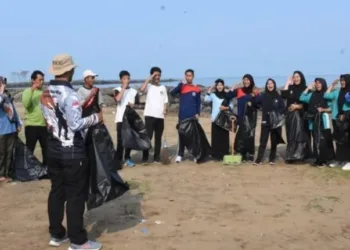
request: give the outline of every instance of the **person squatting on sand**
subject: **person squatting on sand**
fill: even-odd
[[[44,92],[41,98],[41,106],[47,125],[49,135],[48,138],[48,156],[47,161],[49,177],[51,181],[51,189],[48,201],[49,229],[51,237],[49,245],[56,247],[69,240],[71,244],[69,250],[81,250],[85,249],[94,250],[99,250],[103,246],[99,243],[88,240],[86,231],[84,227],[83,217],[88,189],[88,163],[86,155],[84,138],[86,129],[103,121],[102,113],[94,114],[88,117],[82,118],[82,108],[80,104],[78,96],[71,84],[72,79],[76,66],[73,61],[72,57],[66,54],[61,54],[54,57],[49,72],[55,76],[55,80],[51,80],[47,91]],[[62,223],[64,216],[65,202],[66,204],[67,230],[63,227]]]

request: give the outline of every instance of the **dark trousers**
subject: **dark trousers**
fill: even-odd
[[[154,156],[154,161],[160,161],[161,141],[164,129],[164,119],[145,116],[145,125],[147,132],[147,133],[151,140],[153,139],[153,133],[155,137]],[[145,150],[147,151],[143,151],[143,161],[148,161],[149,155],[149,150]]]
[[[29,150],[30,150],[33,154],[36,146],[36,143],[39,141],[42,151],[42,162],[46,167],[47,149],[47,128],[43,126],[26,126],[25,129],[26,145]]]
[[[270,127],[262,125],[261,128],[260,142],[257,159],[255,160],[258,162],[262,162],[263,160],[267,144],[269,137],[271,142],[271,147],[269,159],[270,162],[274,162],[276,160],[277,144],[277,139],[279,134],[281,134],[281,128],[274,129],[270,129]]]
[[[66,202],[66,210],[67,222],[68,236],[72,244],[81,245],[87,243],[87,233],[84,228],[83,217],[85,208],[85,204],[88,191],[88,161],[84,159],[64,160],[48,158],[48,174],[51,181],[51,189],[48,200],[49,230],[51,236],[59,239],[64,237],[66,233],[66,229],[63,227],[62,222],[64,218],[64,208]]]
[[[10,134],[0,135],[0,177],[7,177],[5,178],[11,177],[11,173],[13,157],[13,152],[16,140],[16,133],[12,133]]]
[[[184,156],[185,148],[185,144],[182,142],[180,134],[179,135],[179,139],[178,152],[178,156],[182,157]]]
[[[123,153],[124,155],[124,159],[126,160],[130,160],[131,158],[131,149],[124,149],[123,145],[122,136],[122,123],[120,122],[118,123],[117,124],[117,150],[116,154],[119,161],[122,161],[123,159]]]

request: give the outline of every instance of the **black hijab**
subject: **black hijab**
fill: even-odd
[[[350,74],[345,74],[340,76],[340,80],[345,80],[346,84],[344,88],[341,88],[339,94],[337,102],[338,108],[338,113],[342,113],[343,106],[345,102],[345,96],[349,91],[350,93]]]
[[[255,84],[253,76],[249,74],[245,74],[242,79],[244,80],[244,78],[246,78],[250,80],[250,86],[248,87],[244,87],[243,85],[242,89],[245,94],[247,94],[247,95],[252,93],[253,91],[254,86],[255,88]]]
[[[217,79],[215,82],[215,90],[214,94],[220,99],[226,99],[227,94],[225,90],[225,85],[224,80],[220,79]],[[224,87],[222,91],[218,91],[217,87],[220,82]]]
[[[271,78],[269,78],[266,83],[265,85],[265,89],[263,101],[263,109],[267,111],[270,111],[274,109],[275,108],[274,103],[276,102],[276,98],[280,97],[279,96],[279,93],[277,92],[277,88],[275,80]],[[274,89],[271,91],[269,91],[267,86],[270,80],[271,81],[272,81],[274,85]]]
[[[296,95],[300,95],[298,97],[299,99],[299,97],[303,91],[307,88],[306,80],[304,74],[300,71],[295,71],[293,74],[293,75],[298,74],[300,76],[301,80],[300,84],[296,85],[294,84],[290,86],[293,91]]]
[[[322,78],[315,78],[315,82],[319,82],[322,84],[322,88],[321,90],[317,90],[317,88],[315,92],[313,92],[309,103],[309,108],[308,113],[316,114],[318,112],[317,108],[321,107],[322,108],[326,108],[328,107],[327,102],[324,98],[324,94],[327,90],[328,87],[327,86],[326,80]]]

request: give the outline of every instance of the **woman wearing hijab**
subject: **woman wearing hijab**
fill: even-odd
[[[229,153],[229,131],[224,129],[219,126],[214,122],[220,111],[228,110],[230,108],[226,104],[226,98],[227,94],[225,90],[225,84],[223,79],[217,79],[214,86],[209,89],[205,97],[204,101],[212,104],[211,121],[212,121],[211,134],[212,156],[215,160],[220,161],[224,158],[223,157]],[[212,92],[212,89],[215,87],[215,92]]]
[[[271,146],[269,161],[270,165],[274,165],[276,158],[277,145],[284,142],[282,138],[282,124],[283,118],[285,111],[285,105],[283,100],[277,90],[276,84],[275,80],[271,79],[267,80],[264,93],[255,98],[254,104],[261,107],[262,111],[261,131],[260,138],[260,144],[257,157],[254,165],[258,165],[262,164],[266,148],[267,143],[270,136]]]
[[[328,102],[324,99],[324,95],[327,90],[327,84],[324,78],[316,78],[314,83],[311,84],[302,94],[300,98],[301,101],[308,104],[308,109],[307,114],[309,125],[309,129],[311,132],[313,139],[313,143],[315,150],[316,161],[311,165],[318,167],[324,167],[328,163],[334,159],[334,150],[332,137],[331,132],[330,116],[332,103]],[[313,88],[316,91],[312,92]]]
[[[299,99],[301,95],[306,88],[306,83],[304,75],[299,71],[295,71],[292,78],[289,79],[286,83],[283,90],[281,92],[282,97],[287,100],[286,126],[287,142],[286,159],[286,163],[289,164],[298,162],[303,161],[309,156],[309,139],[305,125],[304,120],[304,112],[306,104],[304,106]]]
[[[258,92],[255,86],[254,80],[251,74],[247,74],[243,76],[243,87],[239,88],[235,88],[235,85],[232,90],[227,93],[227,101],[230,102],[233,98],[237,98],[237,121],[239,126],[238,128],[234,145],[235,152],[242,154],[242,162],[253,162],[254,158],[255,148],[255,130],[257,119],[257,114],[256,109],[251,102],[254,97],[258,95]]]
[[[334,138],[336,142],[336,146],[335,161],[328,166],[332,167],[346,167],[344,166],[350,167],[348,163],[350,162],[350,148],[348,119],[345,119],[350,111],[350,102],[346,102],[346,95],[350,90],[350,74],[340,75],[340,88],[336,88],[338,81],[333,82],[333,83],[328,89],[324,96],[325,99],[333,102],[332,108],[333,132]]]

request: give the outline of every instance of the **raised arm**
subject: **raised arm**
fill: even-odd
[[[24,90],[24,91],[22,95],[22,103],[25,108],[28,109],[32,106],[32,98],[34,91],[33,89],[28,89]]]
[[[79,102],[79,99],[76,93],[72,93],[66,98],[64,103],[65,107],[64,108],[66,115],[67,124],[73,132],[79,131],[90,127],[97,124],[101,121],[102,121],[102,115],[101,113],[97,114],[94,114],[84,118],[82,118],[82,108]]]
[[[170,94],[175,97],[177,95],[181,93],[181,89],[183,85],[182,81],[181,83],[178,84],[175,88],[171,90]]]
[[[157,73],[156,72],[154,73],[146,79],[142,85],[141,86],[139,90],[139,91],[143,93],[147,91],[148,85],[150,82],[154,77]]]

